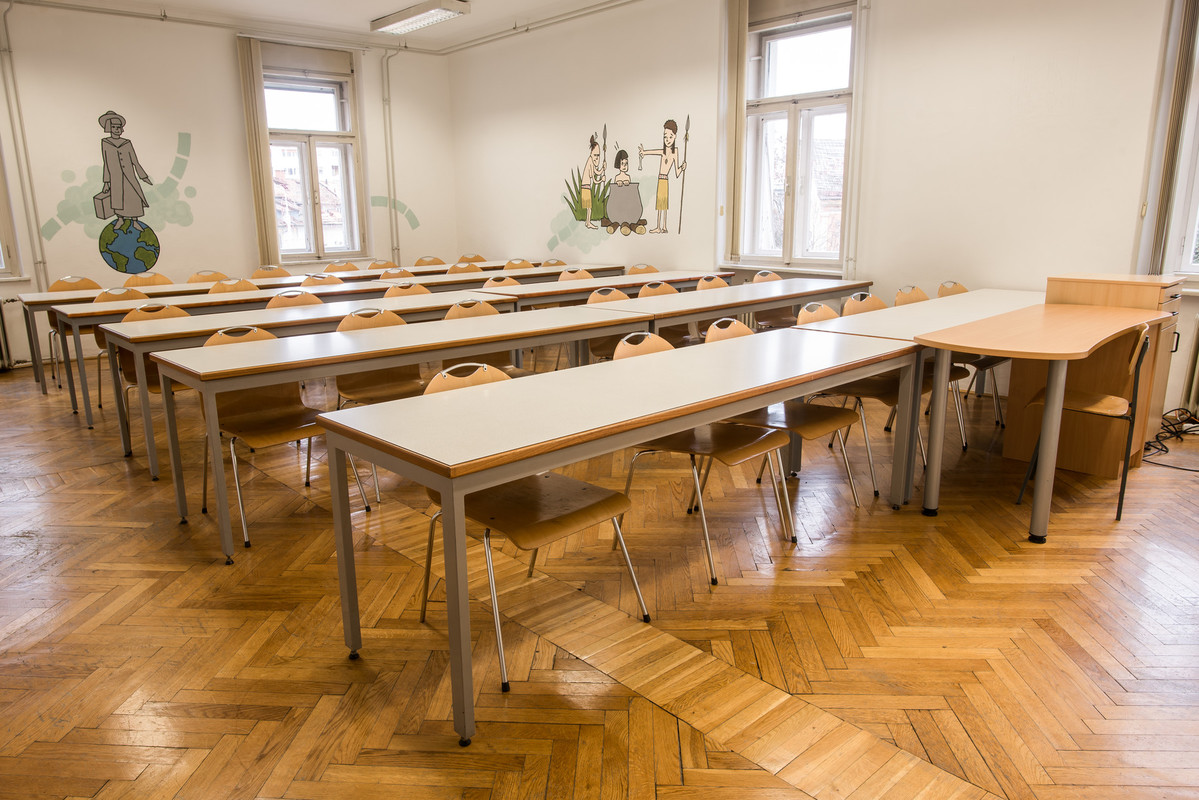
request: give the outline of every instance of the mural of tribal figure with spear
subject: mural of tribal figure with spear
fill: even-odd
[[[679,203],[680,208],[679,229],[681,233],[681,208],[685,184],[686,148],[689,137],[689,115],[685,130],[683,155],[681,162],[678,156],[677,139],[678,125],[673,119],[667,119],[663,126],[663,145],[662,149],[645,150],[642,144],[638,146],[639,160],[647,156],[656,156],[661,157],[656,191],[655,208],[657,212],[657,226],[647,232],[652,233],[667,233],[667,212],[669,205],[669,176],[673,166],[676,177],[682,176]]]

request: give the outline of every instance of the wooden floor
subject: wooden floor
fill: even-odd
[[[470,546],[477,734],[470,748],[459,748],[450,721],[443,584],[434,585],[429,625],[416,620],[428,507],[423,490],[382,472],[383,501],[366,514],[354,499],[365,643],[361,660],[350,662],[342,641],[327,477],[319,439],[312,488],[302,488],[303,453],[287,445],[247,455],[242,467],[253,545],[225,567],[213,518],[197,514],[180,526],[169,479],[150,482],[138,431],[132,459],[122,458],[112,408],[104,408],[90,432],[57,389],[43,399],[25,369],[0,380],[0,798],[620,798],[874,798],[878,797],[1191,798],[1199,796],[1199,508],[1194,475],[1149,465],[1131,475],[1124,522],[1113,522],[1116,484],[1060,471],[1048,545],[1025,542],[1029,507],[1012,505],[1024,465],[1003,460],[988,400],[968,402],[970,450],[949,435],[940,516],[922,517],[918,502],[898,512],[870,496],[864,449],[856,429],[850,447],[864,506],[855,510],[837,458],[821,444],[807,446],[802,479],[791,487],[800,543],[781,543],[772,502],[749,469],[713,471],[707,503],[721,585],[709,586],[697,519],[682,512],[690,476],[678,459],[642,460],[625,531],[654,623],[643,625],[608,528],[591,529],[543,552],[532,580],[514,549],[497,557],[512,692],[502,695],[479,543]],[[201,427],[195,398],[182,398],[188,484],[198,509]],[[576,476],[621,489],[628,452],[572,467]],[[1199,445],[1175,442],[1163,462],[1199,467]],[[871,409],[880,466],[891,457],[881,409]]]

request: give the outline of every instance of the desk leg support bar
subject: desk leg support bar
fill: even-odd
[[[941,476],[944,434],[951,352],[940,349],[936,351],[933,377],[927,472],[922,513],[927,516],[937,516],[939,501],[939,486]]]
[[[449,649],[451,654],[450,668],[454,726],[460,737],[460,745],[467,746],[475,732],[475,723],[473,709],[473,678],[471,668],[471,647],[465,527],[464,492],[451,488],[441,492],[443,504],[442,527],[446,582]]]
[[[345,643],[350,650],[349,659],[358,659],[358,652],[362,646],[359,609],[353,546],[353,529],[349,510],[348,487],[345,452],[339,448],[329,447],[330,480],[332,496],[334,529],[341,600],[343,630]]]
[[[164,375],[160,377],[169,451],[171,462],[172,475],[175,491],[177,508],[181,524],[187,524],[188,509],[182,469],[181,455],[177,425],[175,399],[171,380]]]
[[[1068,362],[1063,360],[1049,361],[1044,407],[1042,418],[1037,470],[1034,480],[1034,495],[1028,541],[1035,543],[1044,543],[1046,539],[1049,514],[1051,505],[1066,377]]]

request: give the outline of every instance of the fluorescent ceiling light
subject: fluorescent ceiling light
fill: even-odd
[[[470,12],[470,0],[429,0],[390,15],[373,20],[370,25],[371,31],[403,35]]]

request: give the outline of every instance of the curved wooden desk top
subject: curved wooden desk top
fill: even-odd
[[[997,356],[1044,360],[1074,360],[1084,358],[1106,343],[1141,324],[1157,322],[1169,318],[1170,314],[1154,310],[1062,304],[1035,305],[963,324],[915,336],[913,341],[928,347]]]

